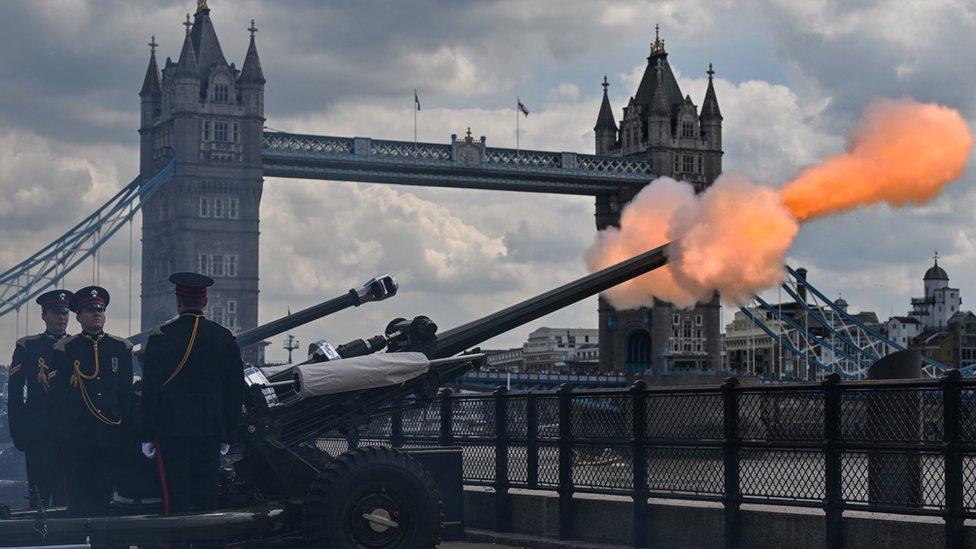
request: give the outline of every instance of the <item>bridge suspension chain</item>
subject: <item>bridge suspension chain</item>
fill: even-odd
[[[905,350],[905,346],[900,344],[837,305],[792,268],[787,266],[789,280],[781,286],[789,295],[805,317],[814,321],[815,328],[823,334],[811,332],[809,324],[802,326],[790,315],[784,313],[758,296],[754,296],[755,308],[770,314],[767,319],[779,321],[779,326],[771,327],[760,315],[756,315],[745,306],[741,307],[743,314],[775,341],[791,355],[824,372],[837,372],[843,377],[851,379],[861,379],[865,377],[869,366],[876,360],[894,350]],[[949,366],[933,359],[922,356],[924,377],[939,377]],[[808,295],[813,295],[814,303],[810,303],[797,289],[802,285]],[[961,370],[964,374],[976,370],[975,366]]]
[[[140,177],[136,178],[95,211],[59,237],[23,261],[0,273],[0,317],[15,311],[45,290],[58,284],[73,270],[90,257],[95,261],[97,252],[117,231],[130,222],[143,205],[172,177],[175,170],[175,162],[171,162],[146,182]]]

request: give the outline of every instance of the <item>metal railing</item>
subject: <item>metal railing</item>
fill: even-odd
[[[572,538],[573,494],[582,492],[628,495],[634,499],[634,546],[647,546],[647,499],[652,497],[720,502],[725,508],[725,547],[739,547],[740,505],[747,503],[819,508],[824,511],[827,547],[842,547],[842,513],[849,510],[944,517],[946,547],[962,547],[963,519],[976,517],[976,382],[953,371],[937,380],[843,381],[835,374],[820,382],[740,385],[734,377],[717,386],[646,387],[642,382],[620,389],[575,390],[567,385],[553,391],[509,392],[502,387],[489,395],[453,395],[446,389],[431,406],[380,419],[345,437],[328,437],[319,441],[320,448],[334,454],[352,446],[381,444],[396,447],[461,446],[464,453],[464,483],[494,487],[496,494],[495,528],[501,531],[510,529],[508,494],[511,488],[553,490],[559,494],[559,538]]]

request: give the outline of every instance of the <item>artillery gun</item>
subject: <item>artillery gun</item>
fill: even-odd
[[[298,364],[264,368],[248,367],[245,373],[248,389],[239,440],[230,451],[233,467],[221,487],[221,512],[171,516],[146,515],[80,519],[59,518],[56,510],[6,512],[0,519],[0,546],[15,546],[78,543],[89,537],[100,543],[146,544],[192,540],[214,540],[272,545],[341,548],[364,547],[408,549],[430,547],[438,543],[441,515],[440,494],[429,473],[411,456],[391,448],[371,447],[353,449],[334,458],[307,443],[334,431],[347,432],[380,417],[428,405],[440,386],[457,378],[484,359],[475,346],[493,337],[667,264],[665,245],[476,320],[437,334],[437,326],[427,317],[393,320],[382,334],[333,347],[323,340],[310,346],[308,359]],[[394,277],[384,275],[337,298],[239,334],[237,343],[244,347],[316,319],[355,306],[392,297],[398,290]]]

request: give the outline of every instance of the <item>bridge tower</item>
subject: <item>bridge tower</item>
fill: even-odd
[[[141,92],[141,137],[140,174],[146,180],[172,160],[176,162],[174,178],[143,207],[142,240],[141,323],[143,330],[159,324],[176,315],[172,285],[166,280],[171,272],[196,271],[213,277],[216,283],[210,292],[206,316],[237,332],[258,325],[258,261],[259,211],[263,185],[261,155],[265,80],[257,51],[252,20],[250,42],[241,70],[225,60],[205,0],[200,0],[192,22],[187,14],[186,34],[177,63],[167,58],[161,73],[155,60],[155,39],[150,43],[151,55]],[[255,360],[253,351],[244,358]]]
[[[629,100],[618,129],[608,97],[606,77],[603,84],[604,94],[595,129],[596,153],[600,155],[649,158],[655,173],[691,183],[699,193],[712,184],[722,170],[722,117],[712,82],[713,70],[709,64],[707,89],[700,114],[690,96],[683,95],[668,62],[664,42],[656,29],[646,69],[637,91]],[[655,299],[654,307],[623,311],[614,310],[602,296],[599,301],[599,321],[600,367],[603,371],[626,369],[636,372],[652,369],[656,373],[679,370],[689,372],[718,369],[721,365],[720,348],[720,302],[717,293],[712,299],[688,309],[678,309],[669,304]],[[618,225],[622,208],[637,192],[600,195],[596,200],[596,224],[598,230]]]

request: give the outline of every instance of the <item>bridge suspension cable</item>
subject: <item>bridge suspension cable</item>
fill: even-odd
[[[836,372],[845,378],[860,379],[865,377],[869,366],[877,359],[895,350],[905,350],[905,346],[893,340],[877,329],[856,316],[851,314],[812,285],[806,277],[800,275],[791,267],[787,266],[788,280],[781,286],[800,309],[795,312],[804,316],[804,325],[800,325],[794,314],[782,311],[783,303],[773,306],[758,296],[754,296],[755,309],[763,311],[765,315],[757,315],[747,307],[741,307],[743,314],[778,344],[791,355],[806,364],[825,372]],[[924,377],[937,377],[950,367],[933,359],[922,356]],[[770,326],[764,318],[777,321],[777,326]],[[809,320],[813,321],[815,331],[811,331]],[[976,367],[961,370],[967,374]],[[812,305],[808,300],[807,295],[814,297]],[[801,284],[805,292],[798,291]]]
[[[90,257],[97,259],[96,253],[118,230],[131,221],[135,214],[172,176],[175,170],[175,162],[170,162],[148,181],[143,181],[141,177],[136,178],[95,211],[62,235],[23,261],[0,273],[0,317],[14,311],[47,289],[59,283],[74,269]]]

